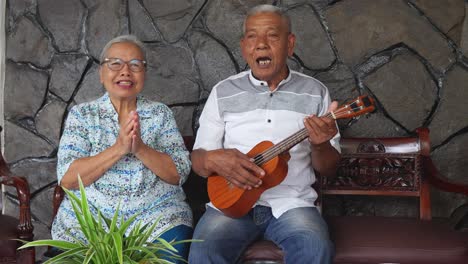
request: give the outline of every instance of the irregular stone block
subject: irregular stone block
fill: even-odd
[[[195,105],[191,106],[177,106],[171,107],[171,111],[172,110],[177,123],[178,128],[182,136],[193,136],[194,134],[192,126],[194,114],[196,107]]]
[[[5,117],[15,119],[15,118],[32,117],[34,116],[42,104],[44,99],[47,87],[47,74],[41,71],[34,70],[26,65],[20,65],[7,61],[6,65],[4,98]]]
[[[85,56],[80,54],[56,54],[53,59],[51,65],[52,69],[49,87],[50,91],[61,98],[65,101],[69,100],[80,80],[85,69],[89,59]]]
[[[80,86],[78,91],[75,95],[73,99],[76,105],[85,102],[91,101],[100,97],[106,92],[103,86],[100,81],[99,72],[99,65],[94,63],[88,70],[85,74],[83,81]]]
[[[235,65],[224,46],[217,42],[209,35],[201,31],[194,31],[189,34],[189,38],[190,45],[195,55],[195,61],[198,67],[203,84],[203,89],[210,92],[214,85],[220,81],[236,73]]]
[[[88,9],[92,9],[96,7],[99,3],[100,2],[102,2],[102,0],[81,0],[85,5]]]
[[[468,16],[465,16],[463,21],[461,37],[460,44],[459,43],[461,51],[466,58],[468,55]],[[465,9],[465,14],[468,13],[468,3],[465,3],[465,4],[464,11]]]
[[[465,133],[454,138],[449,142],[433,151],[431,154],[432,159],[438,169],[444,176],[453,181],[468,184],[468,179],[465,174],[468,170],[468,162],[466,162],[466,153],[468,153],[468,134]],[[468,202],[468,197],[461,194],[447,193],[436,189],[432,192],[431,201],[434,206],[433,207],[432,213],[434,217],[444,217],[449,215],[457,207]]]
[[[204,0],[172,0],[169,5],[166,0],[143,0],[143,4],[155,22],[164,37],[164,39],[171,43],[179,41],[205,2]]]
[[[6,57],[14,61],[21,62],[30,62],[40,67],[45,67],[49,64],[52,57],[52,48],[49,40],[45,34],[29,19],[25,17],[21,17],[12,32],[7,33]]]
[[[36,128],[38,133],[42,135],[58,146],[63,118],[67,105],[67,104],[59,100],[52,99],[44,105],[42,109],[38,113],[36,117]]]
[[[340,131],[342,136],[349,137],[390,137],[407,136],[406,131],[391,121],[391,120],[384,116],[384,114],[377,109],[375,113],[371,113],[367,115],[362,116],[355,120],[347,120],[339,122],[340,126]]]
[[[337,100],[341,104],[345,103],[346,99],[347,100],[353,99],[360,95],[357,86],[354,75],[348,67],[342,64],[338,64],[327,72],[323,72],[316,75],[314,77],[321,81],[328,89],[330,93],[331,100]]]
[[[235,1],[216,0],[212,1],[209,1],[203,12],[208,30],[214,34],[216,38],[224,43],[232,53],[238,64],[242,70],[246,64],[241,54],[239,43],[243,33],[243,21],[248,10],[253,7],[259,4],[271,4],[275,1],[264,1],[259,0],[251,1]],[[227,21],[230,26],[225,26]]]
[[[150,70],[145,82],[145,87],[142,93],[145,97],[151,100],[161,102],[167,105],[175,104],[192,103],[197,102],[199,97],[199,88],[197,84],[186,77],[182,76],[172,75],[168,76],[164,76],[160,74]]]
[[[140,3],[138,0],[128,0],[129,19],[130,25],[130,30],[131,34],[135,35],[142,41],[162,41],[163,39],[161,33],[157,29],[150,15],[144,7]]]
[[[85,38],[89,51],[93,57],[99,60],[99,57],[102,50],[106,43],[115,37],[122,34],[121,30],[124,24],[123,20],[124,18],[125,7],[122,1],[101,1],[93,3],[93,7],[89,11],[87,22],[87,30]]]
[[[434,80],[421,62],[414,56],[410,54],[398,55],[389,62],[364,78],[363,82],[373,93],[381,104],[388,115],[410,131],[422,126],[428,117],[437,98],[438,89]]]
[[[193,59],[193,55],[187,44],[182,41],[172,45],[156,44],[147,44],[147,55],[148,65],[145,83],[145,87],[142,93],[149,99],[167,104],[167,105],[183,103],[198,102],[200,88],[196,81],[199,77],[195,67],[195,63]]]
[[[294,57],[288,57],[287,62],[286,62],[289,68],[289,69],[306,74],[306,75],[313,76],[315,72],[311,70],[309,70],[303,67],[299,61]]]
[[[53,217],[53,202],[52,198],[53,198],[55,184],[38,193],[32,198],[31,203],[31,212],[33,216],[37,223],[41,223],[45,224],[46,230],[37,229],[38,233],[40,232],[43,237],[48,236],[42,232],[49,230],[49,234],[50,232],[49,227],[53,220],[52,215]],[[37,239],[39,238],[34,238]]]
[[[329,40],[320,22],[313,9],[309,5],[304,5],[288,10],[287,12],[291,19],[292,27],[292,31],[296,37],[295,55],[299,56],[305,67],[312,69],[324,69],[329,67],[335,60],[335,56],[330,44]],[[300,26],[302,25],[308,25],[306,26]]]
[[[78,50],[80,46],[81,29],[85,27],[83,27],[85,9],[79,0],[63,0],[59,1],[53,0],[38,0],[37,4],[38,6],[39,16],[47,29],[51,32],[58,48],[61,52],[68,51]]]
[[[304,4],[312,4],[312,5],[320,10],[325,9],[328,5],[334,3],[332,2],[336,2],[336,0],[282,0],[281,3],[281,5],[286,6],[292,6]]]
[[[413,9],[402,1],[386,0],[356,0],[354,1],[342,1],[338,2],[326,11],[326,19],[328,23],[330,33],[333,38],[340,57],[345,63],[353,66],[363,61],[374,54],[378,52],[400,43],[404,43],[414,49],[431,63],[434,67],[440,71],[444,71],[449,65],[455,61],[455,56],[452,49],[444,38],[437,32],[433,30],[432,25],[422,17]]]
[[[9,29],[13,26],[16,20],[23,15],[28,12],[33,13],[35,13],[36,9],[35,8],[35,0],[10,0],[6,6],[7,9],[6,12],[8,20],[7,27],[7,31],[11,31]]]
[[[19,214],[19,202],[17,198],[17,193],[15,188],[10,186],[5,186],[5,189],[6,197],[3,201],[5,204],[4,211],[4,215],[9,215],[18,218]]]
[[[47,158],[45,159],[28,159],[20,161],[10,166],[12,173],[16,175],[25,177],[28,181],[31,193],[35,192],[40,189],[47,185],[52,183],[57,180],[56,172],[57,158]]]
[[[34,232],[34,240],[45,239],[51,239],[50,228],[50,223],[46,223],[39,221],[35,221],[33,218],[32,223],[34,227],[33,234]],[[36,258],[36,262],[43,263],[47,260],[49,259],[47,258],[46,258],[42,255],[49,249],[46,247],[37,247],[35,248]]]
[[[9,143],[5,145],[5,158],[7,162],[11,163],[19,160],[24,158],[43,157],[48,157],[51,153],[53,151],[53,147],[44,140],[39,137],[30,131],[27,130],[8,121],[5,121],[5,142]]]
[[[428,18],[431,22],[435,24],[443,33],[447,35],[453,40],[457,43],[459,43],[461,35],[463,22],[465,17],[465,0],[450,0],[438,1],[416,0],[411,0]]]
[[[456,66],[447,73],[445,80],[445,82],[441,88],[439,104],[432,120],[429,126],[431,132],[430,134],[432,145],[435,146],[439,145],[443,141],[456,132],[461,129],[468,126],[468,110],[466,106],[466,98],[468,98],[468,89],[466,89],[466,85],[468,82],[468,71],[460,66]]]

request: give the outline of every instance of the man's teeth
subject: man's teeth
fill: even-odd
[[[262,65],[266,65],[270,63],[272,61],[268,59],[269,60],[259,60],[259,64]]]
[[[119,84],[124,85],[130,85],[133,83],[129,81],[120,81]]]

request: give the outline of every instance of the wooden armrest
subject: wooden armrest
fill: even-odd
[[[12,186],[16,188],[17,194],[19,201],[20,209],[18,231],[19,239],[32,241],[33,237],[33,226],[31,221],[30,202],[30,192],[28,183],[26,178],[17,176],[1,176],[0,178],[1,182],[0,183],[8,186]]]
[[[60,185],[57,184],[54,189],[54,193],[52,203],[53,201],[53,215],[51,225],[52,225],[54,220],[56,216],[61,203],[63,201],[65,193],[63,189]],[[43,255],[49,258],[53,257],[59,254],[60,253],[57,248],[51,247],[53,246],[48,246],[48,250]]]
[[[63,200],[65,193],[61,186],[57,184],[54,190],[53,203],[53,218],[51,219],[54,219],[57,213],[61,203]]]
[[[426,176],[428,181],[434,186],[442,190],[449,192],[461,193],[468,196],[468,184],[457,183],[447,178],[440,174],[440,173],[434,164],[431,158],[425,155],[422,160],[423,162],[424,175]]]

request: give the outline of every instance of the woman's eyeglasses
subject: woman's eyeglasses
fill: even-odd
[[[139,72],[143,71],[146,67],[146,61],[137,59],[133,59],[129,61],[125,61],[119,58],[106,58],[101,62],[101,66],[103,64],[107,64],[108,68],[113,71],[117,71],[121,70],[124,66],[126,64],[128,65],[129,69],[133,72]]]

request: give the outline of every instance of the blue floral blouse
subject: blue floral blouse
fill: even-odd
[[[181,186],[186,180],[190,171],[190,163],[189,156],[170,109],[164,104],[147,100],[141,96],[137,96],[137,109],[140,119],[142,141],[155,150],[171,155],[181,179],[178,185],[172,185],[163,181],[132,154],[128,154],[115,164],[96,181],[85,188],[89,204],[101,210],[106,217],[111,218],[120,202],[120,213],[127,219],[135,214],[139,214],[134,223],[140,221],[144,224],[151,224],[160,219],[153,236],[148,240],[153,241],[161,232],[168,228],[180,225],[192,226],[192,214],[189,206],[185,201],[185,195]],[[73,161],[80,158],[96,155],[114,144],[118,136],[119,130],[118,115],[111,102],[108,93],[94,101],[74,106],[69,112],[59,147],[58,154],[57,175],[59,183]],[[60,240],[73,241],[70,235],[85,241],[84,235],[79,231],[77,222],[69,200],[65,197],[54,220],[51,231],[53,239]],[[79,190],[72,191],[79,196]]]

